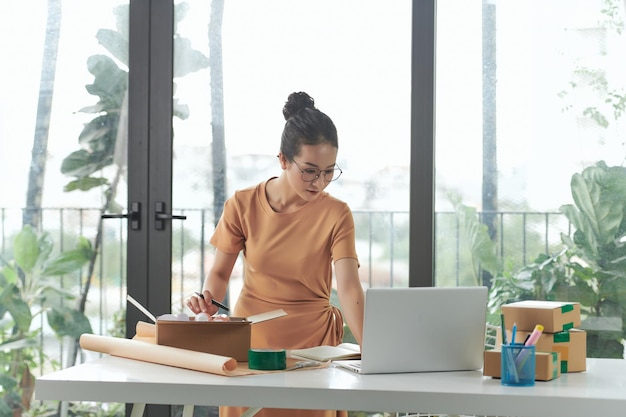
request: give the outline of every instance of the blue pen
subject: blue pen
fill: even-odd
[[[515,383],[519,383],[519,377],[516,366],[515,365],[515,357],[513,356],[513,352],[512,348],[501,351],[504,354],[506,354],[506,358],[505,363],[508,368],[510,376],[512,377]]]
[[[506,350],[507,356],[507,360],[506,362],[509,369],[510,375],[514,378],[515,383],[519,383],[519,378],[516,366],[515,365],[515,358],[513,355],[513,350],[508,349]],[[512,334],[510,346],[515,345],[515,341],[517,328],[516,323],[514,323],[512,329]]]
[[[515,344],[516,333],[517,327],[515,322],[512,328],[512,333],[511,344]]]

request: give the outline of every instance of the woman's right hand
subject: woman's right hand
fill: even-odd
[[[188,308],[195,314],[201,313],[202,312],[210,316],[216,313],[220,309],[210,302],[213,298],[211,291],[205,290],[201,293],[197,293],[189,297],[188,298],[186,303]],[[201,296],[197,294],[202,294]]]

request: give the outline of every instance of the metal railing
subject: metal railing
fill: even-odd
[[[360,260],[360,276],[364,287],[399,287],[408,285],[409,249],[409,211],[354,210],[353,214],[356,228],[357,250]],[[115,323],[113,318],[126,308],[126,219],[110,219],[103,222],[103,241],[96,263],[88,296],[87,311],[94,333],[109,334]],[[569,221],[560,213],[504,211],[491,213],[478,213],[479,219],[488,214],[495,226],[493,237],[498,258],[507,261],[509,265],[520,267],[540,254],[554,252],[560,247],[560,233],[570,233]],[[200,286],[210,265],[212,249],[209,240],[214,227],[212,209],[176,210],[187,216],[186,222],[173,222],[172,283],[172,309],[183,309],[183,297]],[[455,212],[436,212],[435,217],[436,243],[436,285],[465,285],[470,274],[466,237]],[[47,208],[42,210],[40,230],[49,233],[54,243],[53,255],[73,248],[80,236],[94,241],[100,222],[100,210],[85,208]],[[13,259],[13,239],[21,228],[23,211],[19,209],[0,208],[0,255],[5,262]],[[41,340],[48,357],[63,363],[64,347],[53,336],[42,317],[35,325],[43,329]],[[78,296],[83,291],[86,275],[86,270],[58,278],[58,285]],[[237,292],[237,275],[241,271],[235,267],[232,291]]]

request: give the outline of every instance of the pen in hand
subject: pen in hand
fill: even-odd
[[[225,305],[221,303],[214,299],[211,299],[211,303],[226,311],[229,311],[229,308]],[[196,291],[195,294],[199,297],[203,299],[205,298],[203,294],[199,292]]]

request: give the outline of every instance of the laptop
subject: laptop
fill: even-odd
[[[366,289],[363,337],[360,360],[341,360],[332,362],[337,366],[364,374],[478,370],[483,366],[488,291],[486,287],[412,287],[410,288],[370,288]]]

